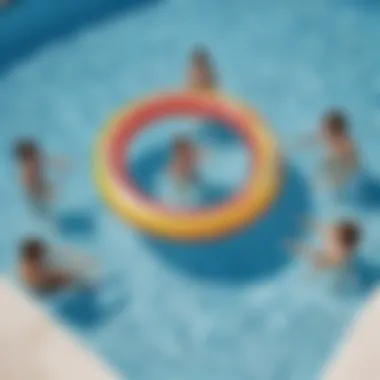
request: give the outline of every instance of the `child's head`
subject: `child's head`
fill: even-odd
[[[361,238],[361,233],[359,227],[355,222],[347,220],[343,220],[336,223],[333,227],[331,231],[332,232],[331,236],[332,242],[338,249],[344,252],[350,252],[348,253],[354,252],[360,242]]]
[[[339,111],[331,111],[324,115],[322,129],[323,127],[323,135],[326,141],[331,142],[342,141],[340,140],[348,138],[349,134],[349,124],[346,115]]]
[[[20,250],[20,257],[21,261],[30,265],[41,265],[45,259],[46,253],[46,247],[45,243],[41,240],[36,238],[30,238],[22,242]]]
[[[192,64],[199,66],[210,66],[210,57],[208,52],[206,48],[202,47],[196,47],[192,52],[191,58]]]
[[[192,154],[194,149],[193,144],[190,139],[188,139],[184,137],[177,137],[173,142],[173,152],[174,156],[187,156]]]
[[[194,49],[191,55],[190,65],[191,63],[190,72],[190,80],[194,86],[205,89],[206,88],[212,88],[215,83],[215,78],[210,56],[207,50],[204,48],[197,47],[199,48]]]
[[[16,158],[21,162],[24,162],[33,161],[37,160],[40,154],[39,149],[35,143],[33,141],[29,140],[22,140],[16,144],[15,149],[15,154]]]
[[[173,141],[172,152],[172,167],[173,173],[177,176],[188,178],[191,176],[195,169],[197,154],[196,149],[194,145],[190,139],[179,137]]]

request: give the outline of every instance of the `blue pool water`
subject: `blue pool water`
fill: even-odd
[[[93,257],[102,276],[96,289],[66,293],[43,302],[76,332],[87,346],[102,355],[129,379],[202,380],[315,380],[346,327],[374,285],[378,273],[379,217],[376,201],[367,208],[336,202],[317,186],[315,153],[285,149],[303,133],[314,130],[322,111],[331,105],[346,108],[352,117],[353,130],[375,189],[380,166],[378,149],[380,110],[380,52],[377,45],[380,32],[380,5],[376,0],[321,0],[308,4],[295,0],[289,2],[249,0],[167,0],[147,1],[139,7],[122,7],[103,20],[100,13],[107,13],[104,5],[91,15],[95,23],[84,24],[87,0],[77,1],[81,16],[73,17],[74,32],[68,34],[42,22],[50,12],[69,20],[75,9],[37,11],[32,0],[26,1],[24,10],[19,0],[19,9],[9,10],[9,17],[36,18],[31,24],[39,33],[22,35],[17,23],[13,32],[5,12],[0,16],[1,41],[4,59],[0,72],[0,227],[0,271],[14,277],[17,245],[20,238],[32,234],[44,235],[55,245],[71,245]],[[151,238],[120,221],[100,200],[92,178],[92,151],[94,142],[105,123],[119,108],[144,95],[182,85],[189,52],[195,44],[207,44],[213,53],[224,90],[240,98],[263,114],[284,148],[286,158],[283,188],[275,204],[263,218],[235,235],[212,243],[180,244]],[[308,218],[329,219],[343,214],[356,215],[364,225],[364,243],[359,256],[362,261],[355,276],[319,275],[291,256],[285,249],[285,240],[304,236],[299,221]],[[57,224],[41,220],[30,210],[23,197],[12,157],[11,147],[20,136],[36,137],[51,155],[67,156],[71,163],[67,171],[54,171]],[[237,142],[217,141],[214,147],[216,160],[223,160],[222,170],[209,170],[219,184],[235,189],[245,175],[244,152]],[[161,129],[143,138],[135,153],[136,161],[155,152],[167,137]],[[32,37],[41,45],[31,54],[22,54],[21,44],[30,53],[33,49]],[[19,45],[10,42],[15,37]]]
[[[129,174],[138,189],[145,195],[170,207],[182,209],[196,209],[213,207],[227,201],[242,188],[251,171],[255,169],[250,161],[249,155],[244,143],[232,128],[213,121],[195,120],[184,118],[168,118],[152,124],[136,136],[125,158],[125,169]],[[173,145],[178,138],[183,139],[191,144],[197,155],[194,177],[191,182],[185,186],[173,177],[170,170],[173,160]]]

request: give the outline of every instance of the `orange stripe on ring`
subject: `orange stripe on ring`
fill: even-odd
[[[183,92],[164,94],[147,99],[121,114],[106,130],[97,147],[95,168],[96,176],[101,192],[110,206],[126,220],[134,222],[137,226],[153,234],[178,239],[192,240],[216,237],[233,231],[261,215],[271,203],[277,193],[279,181],[276,144],[258,117],[246,108],[219,95],[199,94]],[[155,120],[166,117],[182,116],[187,115],[220,121],[240,135],[247,146],[250,154],[251,173],[241,190],[229,201],[219,206],[200,210],[186,211],[166,207],[139,192],[124,165],[124,157],[137,133]],[[255,170],[252,169],[255,160]]]

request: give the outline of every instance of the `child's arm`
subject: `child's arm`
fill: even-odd
[[[320,132],[313,132],[306,135],[305,135],[298,141],[299,147],[306,148],[308,148],[313,147],[321,142],[322,137]]]
[[[308,219],[301,219],[300,221],[301,227],[314,233],[321,234],[325,234],[328,228],[326,225],[321,223],[314,220]]]
[[[343,184],[350,179],[350,178],[356,170],[358,166],[357,159],[355,154],[352,150],[342,157],[339,167],[337,168],[336,177],[335,179],[338,185]]]
[[[58,263],[58,272],[62,271],[69,276],[72,280],[72,282],[88,284],[90,282],[92,282],[97,279],[100,272],[99,268],[92,258],[72,248],[65,248],[60,250],[57,253],[63,256],[61,264]]]
[[[338,260],[331,257],[325,253],[320,253],[322,254],[315,258],[314,263],[315,267],[319,269],[331,269],[340,267],[345,262],[342,260]]]
[[[94,265],[94,263],[90,256],[83,252],[72,247],[63,246],[52,250],[48,259],[51,269],[56,268],[59,270],[69,271],[70,272],[79,270],[80,271],[86,270],[87,268],[91,270]]]
[[[322,170],[324,176],[333,187],[339,187],[345,184],[350,178],[354,174],[358,167],[358,162],[356,153],[354,147],[348,147],[347,150],[338,155],[333,158],[327,159],[323,164]]]
[[[334,266],[331,259],[326,255],[324,254],[320,254],[322,255],[318,255],[313,261],[314,266],[319,269],[326,269],[330,268]]]
[[[294,255],[300,256],[306,259],[312,263],[316,268],[323,269],[329,268],[336,265],[325,252],[316,249],[307,245],[301,244],[290,245],[290,249]]]
[[[315,253],[315,249],[310,246],[305,244],[295,243],[291,241],[287,241],[285,244],[286,248],[294,255],[301,256],[311,256]]]
[[[287,151],[292,150],[298,150],[303,149],[301,150],[312,148],[318,145],[321,141],[322,137],[320,133],[321,132],[311,132],[309,133],[304,135],[300,138],[293,144],[286,149]]]
[[[51,156],[53,157],[49,157],[49,165],[54,168],[60,170],[67,170],[70,165],[70,164],[69,160],[65,157],[59,156]]]
[[[347,171],[345,167],[347,164],[338,158],[333,158],[329,157],[322,164],[320,176],[321,180],[320,182],[326,186],[332,188],[339,188],[349,177],[348,173],[352,170]]]

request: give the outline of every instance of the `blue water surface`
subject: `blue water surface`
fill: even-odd
[[[18,0],[12,8],[0,11],[0,227],[0,271],[14,277],[19,239],[32,234],[40,235],[57,245],[73,245],[93,258],[102,272],[97,287],[73,291],[42,301],[94,351],[102,355],[128,379],[203,380],[316,380],[346,327],[373,287],[378,277],[379,218],[377,202],[367,207],[351,202],[338,202],[316,184],[316,155],[310,151],[303,152],[288,148],[300,135],[312,131],[324,110],[332,106],[347,109],[352,120],[353,132],[371,180],[371,193],[377,193],[380,163],[378,150],[380,109],[380,51],[377,46],[380,33],[380,6],[376,0],[320,0],[309,3],[300,1],[218,0],[95,1],[81,0],[62,2]],[[93,145],[102,128],[118,109],[147,94],[182,86],[190,50],[197,44],[207,45],[213,53],[223,89],[255,108],[264,116],[285,151],[283,185],[277,200],[264,216],[233,236],[206,243],[180,244],[150,237],[117,218],[100,200],[92,178]],[[301,220],[310,218],[329,219],[342,215],[356,215],[361,221],[365,234],[355,278],[355,290],[316,272],[292,257],[285,244],[288,239],[304,237]],[[49,155],[67,156],[70,162],[67,170],[51,170],[55,185],[53,218],[42,218],[29,208],[19,184],[11,147],[19,137],[37,138]],[[241,145],[229,138],[216,138],[207,134],[202,138],[206,145],[214,143],[218,158],[225,156],[221,170],[208,170],[217,183],[235,189],[245,175]],[[131,159],[139,167],[142,161],[161,147],[167,136],[158,129],[153,133],[147,133]]]
[[[184,118],[168,119],[154,123],[137,135],[127,151],[125,159],[125,174],[129,175],[142,194],[169,207],[180,209],[193,209],[210,208],[221,204],[227,201],[241,189],[252,172],[256,170],[244,143],[230,126],[225,126],[214,121],[196,120],[188,120]],[[191,145],[196,155],[193,178],[185,183],[175,178],[172,174],[170,168],[175,158],[173,146],[178,138],[183,139]]]

